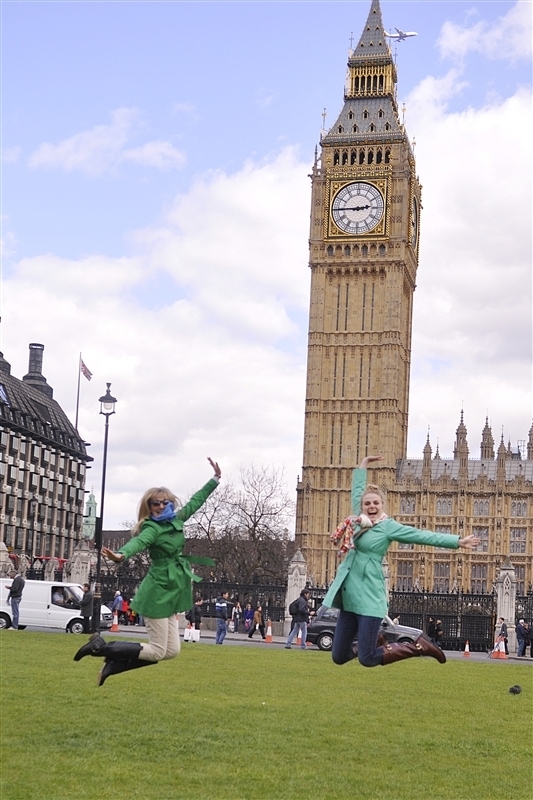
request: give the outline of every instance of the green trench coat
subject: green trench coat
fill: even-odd
[[[393,541],[457,549],[459,545],[459,536],[423,530],[403,525],[391,518],[386,518],[367,530],[357,539],[356,549],[350,550],[341,564],[323,602],[325,606],[343,609],[357,614],[382,618],[387,614],[388,607],[382,563],[383,558]],[[351,496],[353,513],[360,513],[361,498],[366,487],[367,470],[358,468],[353,471],[352,492]]]
[[[183,532],[183,523],[193,515],[205,502],[218,485],[216,479],[211,479],[204,487],[194,494],[185,506],[178,510],[175,519],[164,522],[158,522],[148,519],[143,522],[139,533],[117,551],[127,559],[141,551],[148,550],[152,563],[148,573],[141,583],[131,604],[131,608],[140,615],[154,619],[166,618],[174,614],[190,609],[192,605],[192,581],[202,580],[192,572],[191,563],[214,564],[213,560],[183,555],[185,540]]]

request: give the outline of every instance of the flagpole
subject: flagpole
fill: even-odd
[[[77,389],[76,408],[75,421],[75,425],[76,431],[78,428],[79,405],[80,395],[80,389],[81,367],[81,351],[79,357],[78,370]]]

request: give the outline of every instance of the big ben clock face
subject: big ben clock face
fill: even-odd
[[[372,184],[364,182],[358,182],[343,186],[334,197],[331,208],[331,215],[338,228],[346,233],[355,235],[368,233],[378,226],[383,217],[385,208],[383,195],[377,187]]]

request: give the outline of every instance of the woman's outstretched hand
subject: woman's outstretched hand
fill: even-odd
[[[381,455],[369,455],[364,457],[361,461],[359,465],[359,468],[364,469],[362,468],[367,468],[368,465],[373,462],[383,460],[383,456]]]
[[[107,558],[116,563],[121,563],[124,559],[124,555],[120,553],[116,553],[108,548],[103,547],[101,551],[102,555]]]
[[[215,477],[220,480],[221,474],[221,470],[217,462],[213,461],[209,456],[208,460],[214,471]]]
[[[460,538],[459,541],[459,547],[471,550],[476,548],[480,544],[481,540],[476,536],[472,534],[468,536]]]

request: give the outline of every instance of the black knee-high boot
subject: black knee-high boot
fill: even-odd
[[[73,657],[73,660],[78,661],[84,657],[89,655],[96,656],[101,656],[100,650],[106,643],[99,633],[94,633],[89,639],[87,643],[80,648]]]
[[[107,652],[100,651],[105,658],[105,662],[98,676],[98,686],[101,686],[109,676],[116,674],[154,664],[158,662],[139,660],[138,657],[141,651],[142,645],[126,642],[112,642],[101,649]]]

